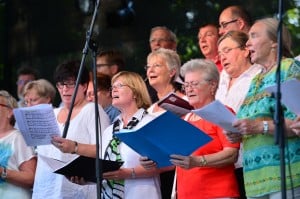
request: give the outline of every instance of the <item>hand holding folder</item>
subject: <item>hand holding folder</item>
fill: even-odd
[[[167,111],[153,120],[149,123],[137,130],[131,131],[119,132],[115,134],[116,136],[138,153],[142,156],[146,156],[152,160],[156,162],[158,167],[163,167],[173,165],[170,161],[170,155],[173,154],[190,155],[194,151],[208,142],[212,139],[210,137],[199,129],[182,119],[172,113]]]
[[[54,172],[55,173],[64,175],[68,177],[75,176],[82,177],[87,181],[92,182],[96,182],[96,159],[94,158],[87,157],[83,156],[79,156],[69,162],[66,163],[59,160],[54,159],[44,156],[40,155],[39,158],[40,158],[50,166]],[[119,169],[122,166],[123,162],[119,162],[107,160],[102,160],[101,158],[102,168],[102,173],[110,171],[114,171]]]
[[[189,102],[174,93],[171,93],[169,94],[158,102],[158,106],[179,116],[182,116],[190,112],[194,109],[193,108],[189,103]]]

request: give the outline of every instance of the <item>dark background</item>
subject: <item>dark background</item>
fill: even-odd
[[[201,24],[209,22],[218,23],[218,17],[222,9],[235,4],[244,6],[250,13],[254,19],[269,16],[275,16],[278,12],[278,1],[268,0],[269,1],[253,0],[240,1],[236,0],[176,0],[102,0],[100,4],[93,34],[93,39],[99,44],[99,49],[116,48],[125,54],[127,69],[144,74],[143,66],[146,62],[146,57],[150,50],[148,41],[150,30],[153,26],[162,25],[167,26],[175,32],[179,41],[178,51],[183,63],[191,58],[202,57],[198,47],[197,38],[198,29]],[[64,60],[74,58],[81,59],[87,31],[91,21],[91,15],[85,14],[79,9],[79,2],[83,0],[0,0],[0,89],[5,89],[16,96],[16,70],[24,65],[33,67],[40,72],[40,77],[52,81],[53,72],[55,67]],[[289,28],[292,33],[294,41],[293,47],[295,55],[300,54],[299,0],[284,0],[284,22]],[[91,60],[89,52],[85,64],[90,66]],[[129,14],[117,15],[121,12]],[[87,0],[88,3],[94,0]]]

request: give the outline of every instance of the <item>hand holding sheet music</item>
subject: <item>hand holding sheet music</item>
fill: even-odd
[[[60,131],[57,124],[52,105],[48,104],[42,104],[34,106],[18,108],[13,110],[16,120],[18,127],[24,138],[27,145],[30,146],[35,146],[42,145],[51,144],[51,138],[54,134],[60,136]]]
[[[200,109],[195,110],[191,111],[198,115],[204,119],[213,123],[219,126],[225,130],[228,131],[238,133],[239,131],[235,128],[232,125],[235,120],[236,120],[236,116],[224,105],[220,102],[220,101],[216,100],[211,103],[207,105]]]
[[[300,81],[296,79],[293,79],[286,81],[281,84],[281,93],[282,99],[281,97],[281,102],[293,112],[297,114],[298,115],[300,115],[300,106],[299,102],[300,96]],[[276,93],[277,91],[277,86],[272,86],[265,89],[265,90],[270,93]]]

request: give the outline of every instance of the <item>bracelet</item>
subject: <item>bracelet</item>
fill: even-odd
[[[200,157],[200,166],[202,167],[206,165],[207,165],[207,161],[204,156],[205,155],[201,156]]]
[[[2,168],[1,176],[0,177],[2,180],[6,180],[7,176],[6,166],[5,168],[5,166],[1,166]]]
[[[263,121],[263,134],[268,134],[269,128],[268,122],[267,121]]]
[[[78,150],[78,145],[77,141],[74,141],[75,147],[73,152],[71,153],[73,154],[77,154]]]
[[[136,177],[135,169],[133,168],[131,168],[131,178],[133,179],[137,178]]]

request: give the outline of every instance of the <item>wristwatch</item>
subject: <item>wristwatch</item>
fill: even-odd
[[[0,175],[1,179],[5,180],[7,178],[7,174],[6,167],[2,166],[1,165],[2,169],[1,176]]]
[[[267,121],[263,121],[263,134],[268,134],[269,130],[269,126]]]

